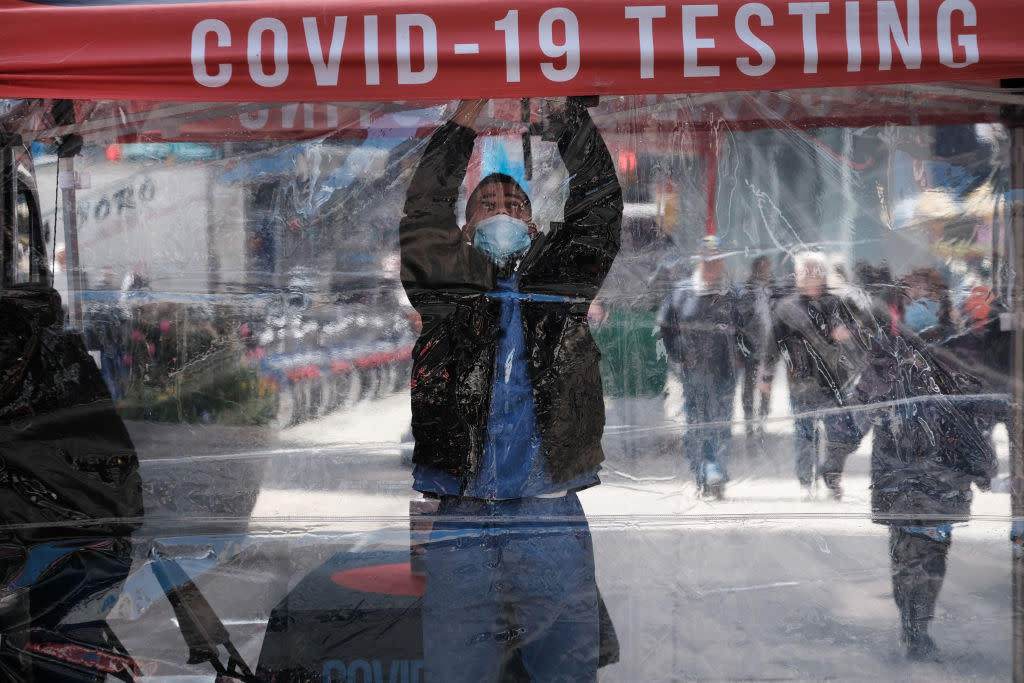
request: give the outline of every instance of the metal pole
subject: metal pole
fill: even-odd
[[[215,207],[214,176],[212,169],[208,166],[206,170],[206,211],[207,271],[206,275],[207,293],[212,294],[219,290],[221,283],[220,260],[217,245],[217,216]]]
[[[842,200],[842,211],[839,217],[841,247],[844,257],[844,264],[850,267],[854,262],[853,248],[854,238],[854,227],[857,211],[857,202],[854,196],[854,185],[853,168],[851,163],[842,163],[840,167],[840,180],[843,193]],[[854,149],[853,130],[843,127],[841,131],[842,141],[842,154],[844,159],[851,161],[854,157]]]
[[[1021,279],[1024,274],[1024,228],[1024,109],[1008,107],[1004,117],[1010,133],[1010,190],[1007,201],[1010,209],[1010,221],[1012,254],[1007,255],[1014,265],[1013,280],[1008,289],[1012,294],[1012,317],[1004,330],[1013,334],[1013,389],[1012,424],[1008,426],[1010,446],[1012,534],[1013,545],[1012,572],[1013,680],[1017,683],[1024,683],[1024,485],[1024,454],[1021,447],[1024,442],[1021,431],[1024,426],[1024,337],[1022,333],[1024,318],[1024,284]]]
[[[15,230],[15,186],[14,149],[5,139],[0,139],[0,289],[14,283],[14,242],[16,237]]]
[[[521,121],[526,125],[526,129],[522,134],[522,146],[524,166],[524,180],[532,180],[533,176],[532,148],[531,141],[531,102],[530,98],[521,98]]]
[[[71,326],[77,329],[82,329],[83,317],[81,296],[83,288],[82,273],[79,260],[75,177],[73,156],[58,158],[58,185],[60,189],[65,242],[65,267],[68,279],[69,297],[68,308]]]
[[[708,133],[708,144],[705,156],[707,167],[706,176],[707,192],[705,236],[715,236],[717,232],[716,214],[717,200],[717,180],[719,160],[721,154],[722,138],[719,124],[715,121]]]
[[[67,275],[70,301],[67,302],[71,326],[82,330],[83,320],[81,296],[84,284],[79,260],[76,193],[77,181],[74,169],[74,157],[80,152],[83,145],[83,138],[78,133],[69,133],[60,138],[57,151],[58,161],[57,183],[61,193],[61,198],[65,240],[65,267]],[[55,123],[60,126],[70,126],[76,124],[76,118],[74,104],[71,100],[54,100],[51,109]]]

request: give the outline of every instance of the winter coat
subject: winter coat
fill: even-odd
[[[60,297],[54,289],[39,285],[23,285],[4,291],[0,299],[0,500],[3,517],[0,527],[0,544],[12,541],[31,544],[71,538],[125,536],[142,523],[142,486],[135,449],[98,370],[79,335],[63,330]]]
[[[777,298],[772,283],[760,283],[752,280],[747,282],[739,295],[737,306],[738,322],[737,345],[746,365],[763,365],[764,378],[770,378],[779,357],[779,351],[774,339],[773,318],[773,311]]]
[[[685,369],[708,373],[724,381],[734,381],[740,361],[740,355],[737,335],[740,321],[738,292],[732,288],[702,291],[692,287],[678,289],[670,294],[659,316],[660,332],[668,357]]]
[[[497,290],[498,266],[481,251],[464,241],[456,217],[456,204],[473,148],[475,131],[449,122],[434,132],[410,185],[400,230],[402,280],[410,300],[423,319],[423,331],[414,348],[411,384],[412,426],[415,442],[413,461],[464,478],[478,473],[486,438],[500,317],[501,301],[486,294]],[[622,199],[612,160],[586,109],[571,101],[565,116],[552,124],[561,129],[557,144],[570,177],[563,225],[537,237],[518,266],[518,289],[523,294],[555,295],[559,300],[522,300],[522,320],[537,423],[549,472],[555,482],[564,482],[600,463],[604,457],[600,442],[604,425],[604,405],[598,362],[601,356],[588,327],[587,312],[619,249]]]
[[[972,498],[971,483],[987,486],[996,471],[996,460],[991,442],[984,430],[984,406],[969,397],[981,387],[963,368],[951,366],[952,358],[939,347],[931,347],[901,325],[898,335],[880,325],[871,340],[867,364],[857,386],[858,399],[869,407],[874,430],[871,462],[872,513],[875,523],[905,526],[932,526],[965,520],[969,515]]]
[[[863,342],[859,335],[855,312],[844,299],[826,292],[814,299],[797,292],[779,300],[774,309],[774,333],[779,352],[786,364],[791,397],[813,405],[826,402],[834,406],[846,406],[848,385],[859,375],[864,359]],[[839,326],[846,327],[852,337],[848,341],[838,341],[832,335]]]

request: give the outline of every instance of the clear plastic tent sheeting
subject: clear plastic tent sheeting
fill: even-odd
[[[599,102],[490,100],[467,126],[452,127],[459,103],[237,105],[76,102],[83,148],[58,184],[60,128],[47,101],[22,101],[7,108],[27,144],[46,255],[63,306],[35,329],[19,316],[40,303],[4,304],[5,325],[21,330],[4,382],[2,484],[0,673],[12,679],[354,681],[481,680],[480,671],[528,681],[563,675],[602,680],[856,679],[1006,680],[1012,671],[1011,472],[1020,378],[1013,366],[1019,237],[1012,229],[1011,133],[1000,117],[1019,95],[982,87],[905,86],[728,94],[601,97]],[[567,244],[547,289],[528,286],[545,259],[523,247],[498,269],[458,231],[481,205],[469,195],[495,172],[504,196],[518,186],[544,249]],[[569,414],[599,430],[598,461],[564,474],[545,461]],[[475,463],[451,463],[422,445],[484,434]],[[520,343],[534,352],[514,369],[514,354],[464,370],[483,349],[514,336],[518,314]],[[466,396],[529,406],[500,425]],[[590,357],[598,360],[594,377],[567,389],[550,378],[572,376]],[[459,259],[483,265],[493,286],[460,280]],[[27,237],[14,245],[19,269],[34,259]],[[519,477],[521,497],[499,492],[505,477]]]

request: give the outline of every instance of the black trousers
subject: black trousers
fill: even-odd
[[[890,547],[891,569],[894,598],[900,613],[904,639],[912,640],[927,631],[928,622],[933,618],[935,605],[944,580],[951,539],[943,541],[933,539],[923,535],[909,532],[898,526],[890,526]]]
[[[751,435],[755,433],[755,429],[760,430],[761,424],[768,414],[770,406],[770,395],[761,395],[755,417],[755,403],[760,393],[758,385],[759,372],[762,360],[758,357],[744,358],[744,372],[741,393],[741,404],[743,408],[746,430],[746,434]]]

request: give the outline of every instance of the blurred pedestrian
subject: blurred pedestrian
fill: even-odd
[[[954,311],[950,332],[944,338],[940,349],[941,359],[967,368],[972,376],[978,380],[977,395],[972,401],[986,437],[991,441],[996,424],[1003,423],[1008,433],[1008,460],[1012,462],[1021,445],[1014,401],[1014,331],[1004,328],[1001,317],[1008,307],[1004,301],[995,297],[989,288],[983,285],[974,284],[970,295],[965,298],[958,311]]]
[[[927,631],[944,578],[954,523],[968,520],[972,499],[971,484],[987,490],[996,471],[996,458],[989,439],[984,434],[983,409],[968,397],[981,386],[965,366],[948,354],[940,355],[945,339],[931,346],[913,332],[906,319],[895,325],[888,324],[884,312],[870,340],[868,360],[857,386],[858,399],[870,409],[873,434],[871,461],[871,507],[874,522],[888,526],[893,594],[901,619],[901,641],[910,660],[931,659],[938,648]],[[911,280],[932,281],[931,276],[915,278]],[[914,289],[912,302],[921,298]],[[923,333],[936,326],[924,326]]]
[[[938,270],[928,267],[920,267],[904,276],[901,289],[905,295],[902,304],[902,321],[926,343],[941,343],[957,332],[952,315],[952,302],[949,285]]]
[[[773,377],[779,354],[773,338],[773,309],[776,289],[769,256],[759,256],[752,262],[750,275],[740,295],[738,306],[739,327],[738,346],[743,366],[743,376],[741,388],[741,403],[744,413],[747,454],[764,453],[765,445],[764,423],[769,411]]]
[[[823,254],[805,251],[795,259],[795,277],[796,291],[780,300],[775,308],[774,336],[781,356],[786,364],[790,403],[794,419],[795,467],[798,480],[808,498],[813,497],[813,485],[819,475],[835,500],[842,497],[841,478],[847,456],[858,447],[862,435],[849,409],[849,389],[860,370],[863,354],[854,336],[856,313],[847,301],[826,290],[827,262]],[[824,434],[824,459],[819,462],[817,429],[820,421]]]
[[[700,494],[722,498],[728,477],[728,459],[731,448],[733,408],[738,371],[742,361],[737,344],[737,332],[739,324],[739,294],[726,278],[725,263],[713,240],[708,240],[699,266],[693,279],[680,282],[669,294],[659,314],[659,329],[669,358],[679,369],[683,386],[683,402],[686,425],[682,440],[684,455],[688,458]]]

